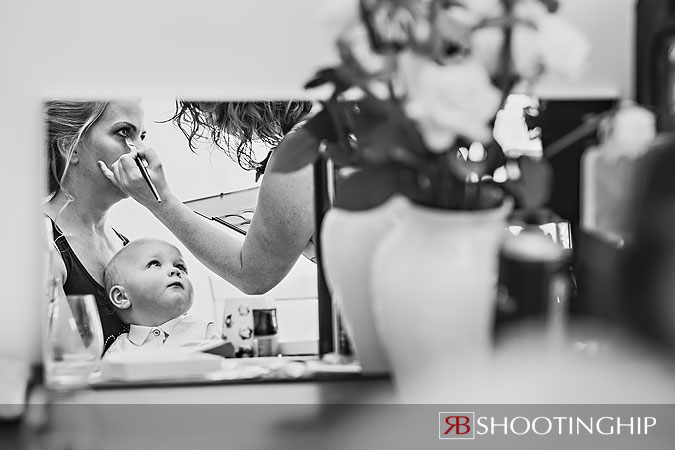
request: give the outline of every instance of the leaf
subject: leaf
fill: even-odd
[[[358,145],[366,163],[377,163],[397,161],[412,166],[419,166],[419,161],[428,155],[413,122],[406,117],[401,109],[401,105],[394,101],[366,97],[358,102],[346,119],[346,121],[351,127],[357,139]]]
[[[549,13],[553,14],[554,13],[558,10],[559,6],[559,0],[540,0],[546,7]]]
[[[342,167],[351,166],[357,164],[356,156],[350,147],[347,149],[342,145],[326,141],[326,153],[329,159],[334,162],[336,167]]]
[[[488,181],[481,183],[481,187],[475,208],[477,210],[492,209],[500,206],[504,202],[505,194],[503,189],[495,183],[491,181]]]
[[[462,181],[472,174],[476,174],[479,178],[487,173],[487,165],[485,161],[476,162],[468,161],[464,161],[454,156],[454,152],[452,150],[448,155],[447,160],[447,164],[452,174],[457,180]]]
[[[426,22],[426,3],[413,0],[391,0],[387,1],[359,1],[359,10],[361,19],[367,30],[370,45],[375,52],[397,52],[409,46],[414,40],[413,33],[417,27],[419,22]],[[396,19],[402,15],[407,19],[404,30],[400,30],[401,26]]]
[[[335,206],[349,210],[358,211],[371,209],[381,204],[391,197],[395,193],[401,191],[402,168],[394,165],[386,166],[375,166],[364,168],[355,172],[344,178],[338,179],[336,186]]]
[[[382,100],[372,96],[367,96],[358,102],[361,115],[365,117],[371,116],[376,117],[385,118],[394,122],[398,125],[405,125],[411,123],[408,117],[406,116],[400,103],[394,100]]]
[[[305,83],[304,88],[309,89],[317,87],[331,82],[335,87],[335,91],[334,96],[350,88],[354,84],[345,71],[338,68],[329,67],[331,68],[320,69],[312,79]]]
[[[414,143],[410,142],[406,135],[402,133],[400,128],[395,126],[392,122],[381,122],[358,135],[358,144],[363,160],[366,164],[384,164],[394,162],[399,162],[409,166],[418,167],[422,164],[421,158],[410,149],[414,147]]]
[[[361,113],[359,120],[363,117],[369,118],[372,123],[387,121],[407,150],[412,153],[419,155],[428,155],[422,139],[413,121],[405,114],[401,104],[395,100],[381,100],[370,96],[358,102]]]
[[[493,140],[484,146],[487,153],[487,156],[485,161],[487,165],[487,173],[493,173],[499,167],[503,166],[506,161],[506,158],[502,149],[500,145],[494,140]]]
[[[296,171],[314,162],[319,154],[320,146],[322,141],[334,142],[337,138],[336,131],[327,111],[324,109],[310,119],[297,131],[287,134],[274,151],[275,155],[272,163],[269,168],[272,172],[283,173],[287,173]]]
[[[282,173],[294,172],[314,162],[319,154],[319,149],[321,141],[305,129],[301,129],[286,136],[277,147],[274,151],[275,157],[271,159],[271,164],[267,167],[271,172]]]
[[[333,142],[337,142],[337,131],[329,113],[325,107],[324,109],[305,122],[301,129],[307,131],[320,141],[325,139]]]

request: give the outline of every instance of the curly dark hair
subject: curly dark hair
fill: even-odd
[[[276,147],[286,134],[310,112],[312,105],[311,101],[250,101],[228,102],[209,102],[176,100],[176,113],[171,119],[187,138],[191,150],[195,151],[198,141],[206,139],[212,142],[227,154],[245,170],[259,170],[264,163],[255,159],[252,147],[253,141],[261,141],[271,148]]]

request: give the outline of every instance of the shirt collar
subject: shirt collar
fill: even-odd
[[[147,326],[131,324],[128,336],[129,341],[138,346],[142,345],[153,330],[157,328],[161,329],[167,336],[171,335],[175,327],[187,314],[186,313],[157,326]]]
[[[167,336],[171,335],[176,325],[187,316],[187,312],[177,317],[166,322],[158,327],[159,328],[166,333]]]

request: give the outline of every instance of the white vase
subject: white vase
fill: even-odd
[[[324,218],[321,235],[322,257],[327,283],[334,299],[337,303],[342,319],[364,373],[387,373],[390,367],[376,331],[372,313],[370,283],[373,253],[380,240],[394,225],[395,210],[406,201],[401,197],[395,196],[376,208],[358,212],[335,208],[330,209]]]
[[[450,394],[443,399],[477,400],[471,394],[479,392],[481,380],[487,373],[492,351],[491,335],[498,269],[498,256],[506,225],[506,218],[512,207],[511,201],[496,209],[481,211],[448,211],[418,206],[406,201],[406,207],[399,207],[397,224],[380,242],[374,254],[371,285],[379,334],[386,347],[398,391],[406,401],[428,401],[441,398],[439,394]]]

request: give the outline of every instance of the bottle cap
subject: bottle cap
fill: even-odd
[[[264,309],[253,309],[254,332],[254,336],[258,337],[261,336],[269,336],[277,334],[278,330],[276,312],[276,308],[266,308]]]

